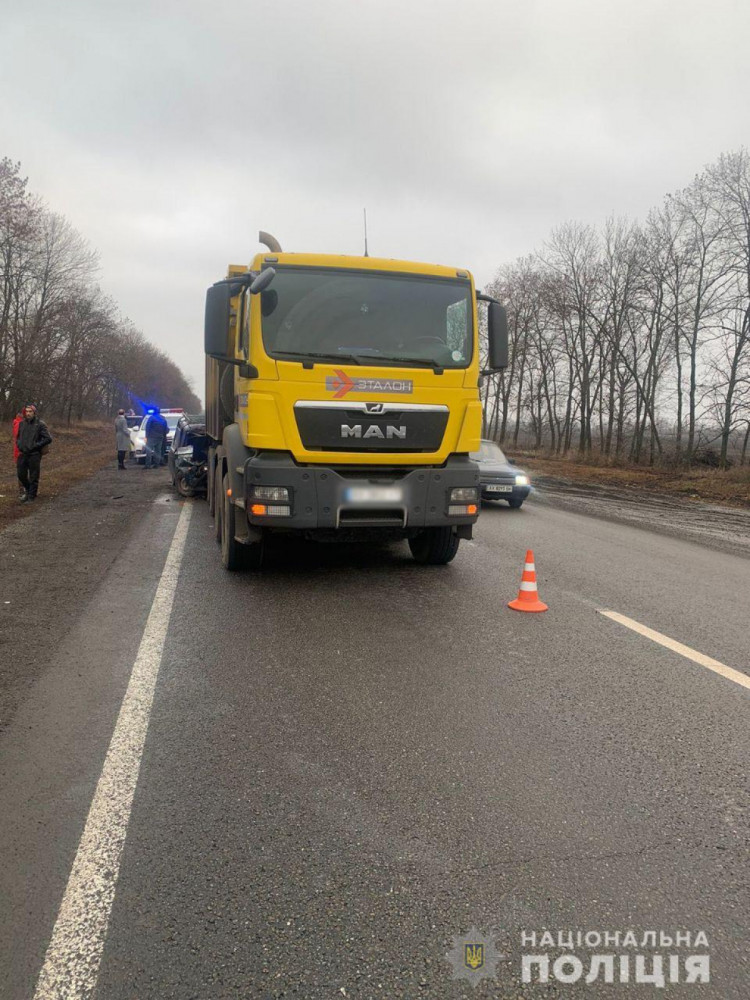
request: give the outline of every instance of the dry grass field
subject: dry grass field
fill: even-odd
[[[750,507],[750,466],[739,466],[725,470],[696,466],[690,469],[666,466],[653,468],[632,465],[584,464],[573,458],[555,458],[529,451],[509,452],[510,456],[531,473],[532,479],[535,473],[581,484],[592,484],[666,494],[670,496],[739,507]]]

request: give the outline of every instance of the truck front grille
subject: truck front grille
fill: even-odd
[[[341,402],[298,401],[294,408],[297,425],[303,445],[307,450],[333,452],[337,451],[379,453],[401,453],[435,452],[440,449],[449,417],[448,407],[443,405],[395,404]]]

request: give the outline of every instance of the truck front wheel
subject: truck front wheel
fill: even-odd
[[[212,453],[209,451],[207,462],[207,498],[209,509],[209,513],[211,517],[215,517],[215,465]]]
[[[214,529],[214,535],[216,542],[220,544],[222,539],[222,517],[224,504],[224,500],[220,470],[217,466],[214,471],[213,480],[213,507]]]
[[[444,565],[452,561],[458,551],[460,540],[458,536],[451,527],[435,527],[426,529],[413,538],[409,538],[409,547],[416,562],[425,565]]]
[[[237,571],[244,568],[243,546],[235,540],[235,508],[227,494],[229,486],[229,476],[224,476],[223,480],[222,501],[220,521],[221,558],[224,568],[230,571]],[[217,518],[219,508],[217,496]]]
[[[246,545],[237,541],[235,537],[235,520],[237,508],[231,502],[227,492],[229,488],[229,479],[226,475],[223,480],[223,495],[221,521],[221,552],[222,564],[228,571],[237,571],[246,569],[259,570],[262,566],[264,551],[264,538]]]

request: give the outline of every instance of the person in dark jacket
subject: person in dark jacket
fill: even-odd
[[[146,451],[145,468],[157,467],[161,464],[168,427],[167,422],[157,407],[148,419],[145,427],[146,437]]]
[[[39,484],[42,450],[51,443],[52,439],[46,424],[37,417],[36,407],[30,403],[23,409],[23,419],[19,424],[15,442],[19,455],[17,462],[17,475],[23,491],[20,502],[29,502],[36,499]]]

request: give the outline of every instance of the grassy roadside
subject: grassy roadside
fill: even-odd
[[[107,422],[85,422],[67,427],[47,421],[53,439],[49,452],[42,461],[38,504],[53,498],[108,464],[116,465],[115,437],[113,425]],[[12,454],[12,423],[0,424],[0,441],[2,445],[0,452],[0,530],[16,518],[27,516],[34,510],[35,505],[23,505],[18,503],[19,489]]]
[[[681,497],[687,501],[696,500],[743,508],[750,507],[750,466],[738,467],[725,470],[700,467],[689,469],[662,467],[649,468],[630,465],[616,466],[596,463],[584,464],[573,458],[555,458],[531,451],[510,451],[510,455],[531,474],[532,481],[535,474],[552,477],[582,485],[600,485],[662,494],[676,498]]]

